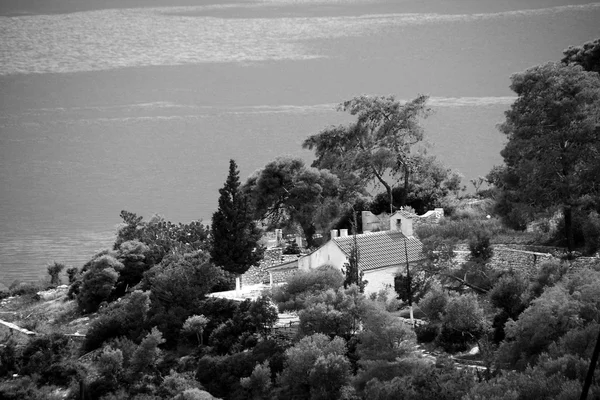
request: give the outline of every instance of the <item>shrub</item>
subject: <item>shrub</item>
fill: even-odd
[[[106,380],[113,381],[117,381],[123,369],[123,355],[122,351],[118,349],[114,349],[110,347],[105,347],[99,357],[96,364],[98,368],[100,375]]]
[[[424,297],[418,304],[418,308],[424,313],[427,319],[431,322],[441,322],[444,312],[449,300],[448,294],[439,286],[434,286]]]
[[[322,384],[315,374],[320,371],[326,375],[337,375],[329,390],[338,391],[348,378],[349,370],[349,363],[345,357],[346,349],[346,343],[342,338],[336,337],[332,340],[322,334],[316,334],[302,339],[295,345],[286,351],[286,362],[285,367],[278,380],[285,398],[312,398],[314,388],[317,398],[322,398]]]
[[[38,374],[42,375],[42,382],[51,382],[48,380],[52,375],[52,370],[55,365],[63,361],[69,341],[68,337],[57,333],[54,334],[38,337],[29,342],[23,350],[22,355],[22,360],[23,364],[20,372],[27,375]]]
[[[163,398],[171,398],[189,389],[202,389],[200,383],[195,380],[193,374],[189,373],[178,373],[173,370],[171,370],[168,376],[165,377],[157,393]]]
[[[120,272],[118,280],[116,284],[117,290],[117,295],[120,296],[124,294],[127,288],[132,287],[140,282],[145,272],[153,266],[151,257],[150,256],[150,250],[148,246],[136,240],[122,242],[118,249],[118,260],[123,264],[123,268]]]
[[[210,345],[213,346],[217,353],[222,354],[235,350],[252,347],[256,344],[258,335],[266,335],[277,320],[278,316],[276,308],[272,305],[267,297],[262,296],[255,301],[247,300],[241,303],[231,319],[228,320],[217,327],[210,336]]]
[[[457,220],[447,219],[443,219],[437,224],[423,224],[416,226],[415,233],[421,240],[436,237],[443,239],[451,239],[459,241],[466,241],[479,234],[490,238],[508,231],[497,218],[489,219],[463,219]]]
[[[48,266],[47,269],[49,275],[50,275],[51,279],[50,284],[56,286],[60,284],[61,282],[60,278],[60,274],[65,267],[65,265],[61,263],[55,262],[54,263]]]
[[[248,392],[249,398],[259,399],[264,398],[268,398],[271,391],[272,383],[271,377],[272,373],[268,361],[261,364],[257,364],[249,377],[240,378],[240,385]]]
[[[290,278],[286,285],[275,287],[272,292],[273,300],[279,305],[279,311],[303,309],[306,299],[309,295],[330,289],[336,289],[342,286],[344,281],[344,275],[334,267],[329,265],[324,265],[313,270],[307,271],[300,271]]]
[[[244,352],[226,356],[204,356],[198,362],[196,378],[202,385],[207,390],[216,397],[233,397],[234,393],[239,392],[243,390],[240,383],[241,378],[250,376],[257,361],[262,362],[266,360],[257,360],[251,352]]]
[[[497,355],[499,362],[514,368],[523,369],[529,364],[535,362],[541,353],[546,351],[550,345],[558,340],[566,333],[577,328],[582,323],[579,314],[581,307],[581,303],[570,295],[568,289],[561,284],[546,289],[540,297],[532,301],[531,305],[520,315],[518,321],[510,321],[506,325],[506,340],[500,345]]]
[[[137,349],[133,353],[129,369],[133,376],[139,376],[143,373],[152,370],[158,362],[162,352],[162,351],[157,347],[165,342],[160,331],[154,327],[151,332],[144,338]]]
[[[58,385],[63,387],[67,387],[74,381],[79,381],[83,379],[87,373],[84,365],[78,361],[64,360],[54,364],[42,375],[43,380],[54,385]]]
[[[203,345],[203,333],[209,321],[204,315],[194,315],[188,318],[187,318],[182,327],[182,332],[188,334],[195,335],[199,345]]]
[[[287,244],[284,250],[283,249],[283,254],[290,255],[297,255],[301,253],[301,250],[295,240],[293,240]]]
[[[233,318],[241,303],[229,299],[210,297],[199,302],[196,311],[196,315],[203,315],[209,320],[203,332],[205,338],[210,337],[211,332],[223,323]]]
[[[488,295],[492,305],[505,311],[511,319],[517,319],[518,315],[525,309],[526,305],[523,300],[523,295],[527,289],[528,283],[525,277],[515,273],[508,273],[500,277]]]
[[[92,322],[89,329],[83,346],[86,351],[90,351],[100,347],[107,340],[123,336],[136,341],[140,341],[145,332],[145,324],[149,307],[149,293],[139,291],[135,291],[128,297],[117,303],[113,303],[106,308],[102,310],[100,316]]]
[[[221,269],[211,263],[206,253],[199,251],[194,253],[167,255],[160,264],[155,266],[145,273],[144,279],[151,291],[150,299],[151,299],[149,316],[151,325],[156,326],[163,334],[169,345],[174,345],[179,338],[181,328],[188,317],[195,314],[203,314],[209,318],[213,317],[197,309],[198,304],[203,300],[223,274]]]
[[[10,296],[27,296],[36,295],[36,293],[44,289],[40,284],[29,282],[23,282],[16,280],[9,286]]]
[[[91,261],[87,270],[83,275],[80,290],[77,296],[77,301],[80,308],[84,313],[88,313],[97,311],[101,303],[110,299],[112,293],[120,272],[123,268],[123,264],[110,255],[103,255]]]
[[[3,381],[0,387],[0,398],[4,400],[21,400],[25,399],[32,400],[45,399],[37,388],[35,383],[31,377],[25,376],[27,377],[19,377],[15,379]]]
[[[471,237],[468,243],[472,259],[477,260],[484,262],[488,261],[492,257],[493,253],[493,249],[490,245],[490,237],[486,232],[478,231]]]
[[[363,309],[362,314],[363,330],[358,334],[359,342],[357,346],[357,352],[360,356],[362,360],[385,360],[392,361],[399,357],[407,356],[413,349],[415,336],[410,328],[396,317],[389,313],[382,307],[380,303],[366,302]]]
[[[73,284],[77,279],[80,274],[79,269],[76,267],[71,267],[66,270],[66,271],[68,278],[69,284]]]
[[[417,325],[415,328],[415,332],[418,343],[428,343],[432,342],[436,339],[440,332],[440,325],[438,324],[428,323],[430,324]]]
[[[588,215],[588,219],[584,223],[582,228],[584,237],[585,245],[585,253],[589,255],[595,254],[600,248],[600,216],[597,212],[593,211]]]
[[[455,297],[450,299],[446,307],[442,320],[441,332],[436,342],[449,352],[463,351],[467,349],[469,344],[477,342],[488,329],[488,324],[483,310],[480,305],[475,295],[468,294]]]
[[[19,368],[20,358],[20,353],[17,347],[16,341],[12,338],[4,342],[4,346],[0,347],[0,378],[17,372]]]

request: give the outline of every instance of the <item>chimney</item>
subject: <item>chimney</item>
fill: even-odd
[[[338,231],[334,229],[330,231],[331,239],[333,239],[337,237],[338,237]]]
[[[340,237],[347,237],[348,235],[348,229],[340,229]]]

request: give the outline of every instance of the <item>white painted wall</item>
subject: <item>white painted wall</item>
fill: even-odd
[[[340,270],[347,261],[347,258],[338,246],[333,241],[329,241],[319,249],[308,255],[299,259],[298,262],[298,268],[302,271],[307,271],[329,263]]]
[[[396,274],[399,270],[399,266],[393,266],[391,267],[383,268],[375,270],[367,271],[364,274],[363,279],[367,280],[368,283],[365,288],[365,295],[369,295],[372,293],[376,293],[383,289],[385,289],[389,286],[391,286],[391,291],[394,292],[394,278]]]

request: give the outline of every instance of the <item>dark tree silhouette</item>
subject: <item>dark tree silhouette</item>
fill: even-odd
[[[212,241],[211,256],[214,263],[225,270],[235,274],[242,274],[254,265],[258,265],[262,258],[264,250],[258,243],[261,233],[254,220],[247,198],[240,190],[239,172],[235,160],[230,160],[229,174],[223,188],[219,190],[218,210],[213,214],[211,230]]]

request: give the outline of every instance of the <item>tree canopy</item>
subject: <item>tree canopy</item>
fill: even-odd
[[[503,189],[508,192],[516,203],[523,203],[535,208],[558,206],[563,208],[565,223],[565,234],[569,249],[573,250],[573,238],[571,218],[573,208],[580,206],[585,196],[597,196],[600,182],[600,133],[598,117],[600,113],[600,75],[584,71],[581,67],[556,63],[547,63],[513,75],[511,89],[519,96],[506,113],[506,121],[499,127],[509,140],[501,153],[506,165],[502,181]]]
[[[250,266],[257,265],[261,261],[264,249],[257,243],[262,235],[254,220],[248,199],[240,189],[239,172],[235,160],[230,160],[229,173],[224,187],[219,190],[219,208],[213,215],[211,229],[212,242],[211,255],[213,262],[227,271],[238,274],[244,273]]]
[[[419,96],[403,104],[392,96],[359,96],[340,104],[337,110],[347,112],[357,117],[357,121],[348,125],[328,128],[307,138],[302,147],[315,151],[316,159],[312,166],[319,168],[326,168],[339,175],[347,190],[349,186],[363,190],[369,183],[382,184],[391,198],[393,185],[401,178],[406,190],[410,181],[410,177],[415,167],[415,145],[423,142],[424,132],[419,122],[429,114],[430,110],[426,105],[428,97],[424,95]]]
[[[600,37],[591,41],[587,42],[580,46],[571,46],[563,52],[564,56],[562,60],[563,63],[571,65],[579,65],[587,71],[590,71],[600,73]]]
[[[270,227],[288,227],[294,224],[300,225],[310,248],[313,244],[313,236],[319,228],[327,228],[329,223],[339,215],[338,195],[339,191],[339,179],[327,170],[320,170],[316,168],[307,167],[301,159],[281,157],[272,161],[252,175],[244,185],[244,192],[248,195],[252,202],[256,219],[265,220]]]

